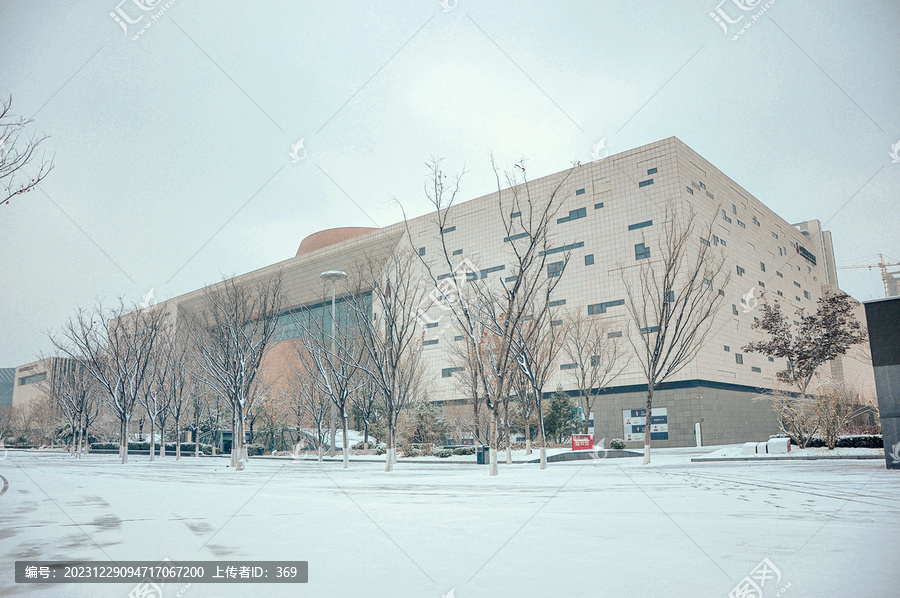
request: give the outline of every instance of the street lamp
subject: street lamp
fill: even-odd
[[[347,279],[347,273],[339,270],[329,270],[321,273],[319,278],[332,282],[331,321],[332,330],[331,333],[331,350],[333,355],[335,351],[335,329],[336,325],[335,308],[336,281]],[[335,457],[336,416],[336,405],[332,399],[330,410],[330,440],[329,457]],[[348,439],[344,438],[342,442],[346,443]]]

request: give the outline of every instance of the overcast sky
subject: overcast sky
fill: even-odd
[[[399,2],[215,2],[140,0],[42,3],[4,0],[0,4],[0,93],[12,95],[15,112],[35,119],[34,130],[52,135],[42,147],[55,157],[55,169],[37,190],[0,207],[0,367],[23,364],[49,348],[45,332],[61,326],[76,306],[119,295],[136,302],[153,287],[156,300],[176,296],[231,274],[243,273],[293,256],[303,236],[338,225],[385,226],[401,219],[395,196],[412,216],[429,209],[422,191],[429,157],[444,157],[449,170],[468,169],[461,192],[467,200],[492,191],[489,150],[506,166],[526,156],[531,179],[560,171],[576,160],[587,162],[599,140],[611,154],[675,135],[790,222],[818,218],[832,231],[838,265],[874,263],[878,252],[900,262],[900,166],[888,154],[900,138],[900,2],[803,2],[745,0],[665,2],[477,2],[466,0]],[[879,272],[840,270],[840,286],[860,300],[884,296]]]

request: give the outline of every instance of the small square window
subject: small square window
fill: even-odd
[[[726,345],[724,345],[724,351],[726,352],[730,352],[730,346]]]
[[[593,254],[588,254],[584,256],[584,260],[585,266],[593,265],[594,263],[594,258]]]
[[[690,187],[686,187],[686,191],[692,195],[694,194],[694,192],[692,188]]]
[[[804,297],[807,299],[811,299],[810,293],[808,291],[804,291]]]
[[[463,251],[462,249],[456,249],[458,250],[454,250],[452,254],[454,256],[460,255],[464,252]]]
[[[760,267],[762,272],[766,272],[766,267],[764,263],[762,262],[760,262]]]
[[[765,288],[765,283],[762,281],[758,281],[758,285],[763,288]]]
[[[635,260],[648,259],[650,256],[650,248],[646,247],[644,243],[634,245],[635,253]]]
[[[767,358],[769,362],[774,362],[774,358],[770,356]]]
[[[420,249],[419,247],[418,254],[420,256],[424,256],[426,252],[426,248],[425,247],[421,247]]]
[[[761,368],[754,366],[751,367],[752,372],[760,373],[761,372]]]
[[[705,184],[701,181],[699,184],[700,188],[705,189],[707,189],[706,188]]]
[[[743,364],[743,358],[742,354],[736,353],[735,355],[735,359],[737,364]]]
[[[744,272],[745,274],[745,269],[740,266],[736,266],[736,272],[738,276],[743,276]]]

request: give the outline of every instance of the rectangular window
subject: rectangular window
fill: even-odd
[[[546,251],[546,255],[549,255],[574,249],[581,248],[584,246],[584,242],[577,242],[571,244],[558,247]],[[540,252],[540,255],[544,255],[544,252]]]
[[[519,217],[521,216],[521,212],[519,211],[517,211],[510,214],[511,219],[512,218]]]
[[[738,309],[737,308],[735,304],[732,304],[732,310],[734,315],[739,315]]]
[[[614,331],[616,332],[612,332],[608,333],[607,337],[610,338],[617,338],[622,336],[622,332],[620,331]]]
[[[504,278],[505,282],[513,282],[515,281],[517,277],[514,275]]]
[[[604,203],[602,202],[601,202],[594,205],[594,209],[600,209],[604,207]]]
[[[730,346],[726,345],[724,345],[724,351],[726,352],[730,352]]]
[[[773,231],[772,230],[771,234],[773,237],[773,238],[777,239],[779,238],[777,234]]]
[[[593,254],[588,254],[584,256],[584,260],[585,266],[593,265],[594,263],[594,258]]]
[[[455,336],[454,337],[454,341],[459,341],[463,340],[464,337],[461,335],[457,335]]]
[[[586,208],[581,208],[579,209],[570,211],[567,217],[559,218],[557,220],[557,224],[561,224],[570,221],[586,217]]]
[[[691,184],[694,187],[698,189],[700,189],[701,188],[700,184],[697,183],[692,181]]]
[[[583,188],[576,190],[576,196],[579,195],[581,195],[585,193],[585,189]]]
[[[694,190],[689,187],[686,187],[686,191],[688,192],[692,195],[694,194]]]
[[[707,189],[706,188],[705,184],[701,181],[699,183],[700,188],[705,189]]]
[[[39,373],[20,377],[19,380],[19,386],[28,385],[43,382],[48,377],[46,372]]]
[[[752,216],[752,221],[755,225],[759,227],[760,226],[760,222],[758,220],[755,216]]]
[[[639,188],[648,186],[653,184],[653,179],[647,179],[649,180],[641,181],[639,183]]]
[[[776,292],[778,296],[783,296],[783,293],[779,290],[776,291]]]
[[[807,299],[811,299],[810,293],[808,291],[804,291],[804,297]]]
[[[779,278],[783,278],[783,274],[781,272],[777,271],[776,270],[776,274]]]
[[[714,195],[709,191],[706,191],[706,194],[709,198],[714,199],[715,199]]]
[[[442,229],[444,233],[448,233],[452,232],[456,230],[456,226],[455,225],[453,226]]]
[[[648,259],[650,256],[650,248],[646,247],[644,243],[634,245],[635,253],[635,260]]]
[[[742,228],[745,228],[746,230],[746,226],[742,221],[738,220],[737,220],[737,224]]]
[[[739,266],[736,266],[736,272],[738,276],[743,276],[744,272],[745,274],[745,269]]]
[[[452,253],[453,256],[460,255],[464,252],[463,251],[462,249],[457,249],[459,250],[454,250]]]
[[[628,228],[629,231],[635,230],[646,227],[652,226],[653,222],[652,220],[642,222],[638,223],[629,225]]]
[[[779,256],[783,256],[784,254],[783,249],[782,247],[778,247]]]
[[[710,242],[706,239],[701,237],[700,240],[701,244],[702,244],[708,247],[709,245],[710,247]]]
[[[563,324],[563,321],[561,320],[551,320],[550,325],[553,326],[559,326]]]
[[[658,332],[658,326],[651,326],[653,327],[645,328],[641,328],[640,332],[642,333],[640,334],[648,334],[656,332]]]
[[[727,214],[724,209],[723,211],[722,209],[721,214],[723,219],[729,223],[733,222],[732,221],[730,217],[729,218]]]
[[[665,302],[674,302],[675,300],[675,295],[673,290],[671,290],[666,294],[664,303]],[[709,281],[705,281],[703,282],[707,282]]]
[[[720,243],[722,246],[726,246],[727,244],[725,240],[724,239],[720,239]]]
[[[732,210],[733,214],[737,215],[737,209],[735,204],[732,204]]]
[[[771,356],[770,356],[767,358],[769,362],[774,362],[774,358]]]
[[[436,328],[439,324],[439,322],[434,322],[430,323],[426,323],[425,328]]]
[[[418,255],[420,256],[424,256],[426,251],[425,247],[422,247],[418,249]]]
[[[720,243],[720,239],[715,235],[713,235],[713,243],[714,245],[718,245]]]
[[[566,299],[561,299],[563,300],[559,300],[551,301],[549,304],[550,307],[554,307],[564,305],[566,304]]]
[[[565,364],[561,364],[560,367],[561,370],[569,370],[574,369],[578,366],[577,365],[576,363],[569,363]]]
[[[735,359],[737,364],[743,364],[743,358],[742,354],[736,353],[735,355]]]
[[[461,371],[464,368],[458,367],[453,367],[449,368],[443,368],[442,371],[442,378],[448,378],[452,376],[453,372]]]
[[[801,287],[800,283],[799,283],[795,281],[793,283],[795,287],[801,288]]]
[[[612,301],[596,304],[588,305],[588,314],[590,315],[605,314],[608,308],[618,306],[624,305],[624,298],[619,300]]]
[[[480,271],[480,278],[486,278],[488,274],[495,272],[504,270],[506,265],[500,265],[492,268],[484,269]]]
[[[762,272],[766,272],[766,267],[764,263],[762,262],[760,262],[760,267]]]
[[[559,277],[562,273],[565,266],[565,261],[560,261],[547,264],[547,269],[548,277]]]
[[[725,293],[723,289],[719,289],[718,292],[719,295],[724,297],[725,295]]]
[[[758,285],[763,288],[765,288],[765,283],[762,281],[758,281]]]
[[[437,340],[439,339],[433,339],[429,340],[425,340],[423,343],[424,346],[437,345],[439,341]]]
[[[504,242],[508,242],[527,237],[529,236],[529,232],[525,232],[507,237],[504,238]]]
[[[648,175],[656,174],[658,171],[658,169],[654,167],[654,168],[649,169],[647,172]]]
[[[761,368],[754,366],[752,366],[751,369],[752,372],[761,373]]]

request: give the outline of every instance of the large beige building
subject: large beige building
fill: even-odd
[[[552,298],[560,315],[582,313],[606,321],[612,334],[629,331],[624,278],[634,280],[644,260],[657,260],[667,206],[696,211],[701,221],[715,220],[710,239],[696,234],[695,249],[706,243],[724,253],[731,279],[708,341],[693,360],[657,391],[653,415],[666,413],[655,439],[660,446],[693,445],[695,424],[700,423],[705,444],[764,439],[778,429],[770,404],[753,399],[772,387],[774,375],[785,363],[741,350],[748,342],[760,338],[760,332],[751,329],[762,293],[781,302],[790,314],[797,306],[813,312],[822,293],[838,286],[830,234],[815,221],[791,225],[678,139],[673,137],[576,167],[563,184],[564,203],[549,231],[554,252],[571,257]],[[433,213],[380,229],[346,228],[323,231],[304,239],[295,257],[240,277],[251,281],[282,271],[288,312],[299,308],[328,309],[331,286],[319,278],[322,271],[339,269],[352,272],[362,260],[381,260],[398,248],[410,246],[440,271],[438,230]],[[455,205],[443,232],[455,260],[468,260],[485,280],[511,276],[510,240],[500,219],[496,193]],[[638,429],[626,426],[629,411],[643,408],[647,388],[636,359],[602,393],[594,414],[596,438],[639,438]],[[444,324],[449,316],[433,305],[423,318],[424,353],[431,380],[429,399],[448,404],[467,400],[454,382],[453,334]],[[873,385],[871,366],[862,358],[836,365],[821,375],[840,377],[853,368],[853,384]],[[292,350],[283,341],[266,357],[271,376],[286,371]],[[546,198],[567,173],[558,173],[529,182],[531,195]],[[575,386],[563,357],[547,389],[550,393],[559,385],[570,393]],[[188,308],[202,301],[202,289],[173,300]],[[294,333],[286,315],[279,339],[288,340]],[[550,258],[549,275],[559,274],[559,261]],[[337,284],[338,311],[347,288]]]

